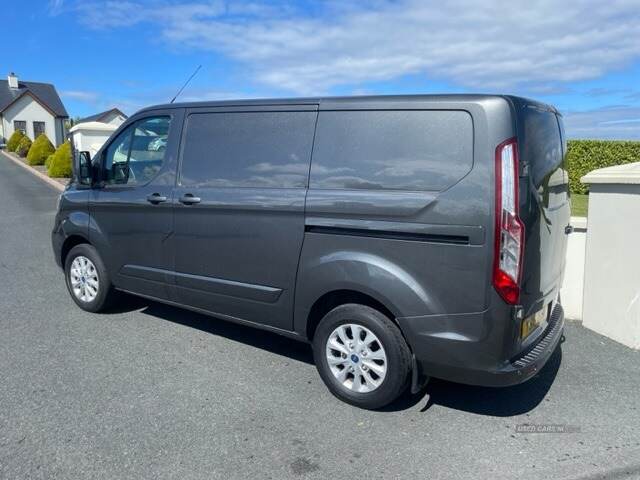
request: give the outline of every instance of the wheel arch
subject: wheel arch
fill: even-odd
[[[315,333],[317,327],[321,319],[330,311],[338,306],[351,303],[366,305],[379,311],[397,324],[395,315],[383,303],[369,295],[355,290],[344,289],[329,291],[316,300],[312,306],[307,317],[305,329],[306,338],[311,341]]]
[[[82,235],[78,234],[73,234],[66,238],[63,243],[61,248],[60,257],[61,265],[64,267],[67,257],[72,248],[78,245],[83,244],[87,244],[91,245],[91,242],[87,238]]]
[[[341,303],[363,303],[381,311],[396,323],[395,318],[427,314],[438,310],[437,300],[426,287],[400,265],[381,256],[355,250],[327,251],[320,245],[325,252],[316,252],[311,248],[302,254],[296,283],[293,325],[293,330],[300,335],[310,338],[315,330],[320,312],[326,312],[329,304],[332,308]]]

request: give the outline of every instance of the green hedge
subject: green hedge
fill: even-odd
[[[34,141],[27,155],[27,163],[30,165],[43,165],[49,156],[55,152],[55,148],[54,147],[45,134],[40,134]]]
[[[594,140],[568,140],[567,165],[569,175],[570,189],[572,193],[580,194],[584,194],[588,193],[588,185],[580,184],[580,178],[595,169],[640,161],[640,141],[616,141]]]
[[[45,161],[44,165],[47,170],[50,168],[50,165],[55,153],[51,153],[53,154],[49,155]]]
[[[20,157],[26,157],[32,145],[32,142],[29,137],[25,135],[20,141],[15,151]]]
[[[20,130],[16,130],[11,136],[7,142],[7,150],[11,152],[15,152],[20,142],[23,138],[25,136],[23,132]]]
[[[70,177],[72,172],[72,168],[71,147],[69,141],[66,141],[57,149],[50,159],[47,159],[48,167],[48,175],[51,177]]]

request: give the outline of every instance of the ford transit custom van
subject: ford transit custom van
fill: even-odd
[[[63,271],[72,300],[85,311],[100,312],[123,291],[312,343],[318,373],[335,397],[364,408],[379,408],[395,400],[409,387],[416,392],[429,376],[475,385],[504,386],[526,381],[542,368],[560,341],[564,319],[559,293],[562,282],[569,222],[568,176],[565,167],[566,144],[561,115],[551,106],[518,97],[493,95],[432,95],[208,102],[160,105],[141,110],[122,125],[93,157],[79,151],[74,158],[74,178],[61,197],[52,237],[55,258]]]

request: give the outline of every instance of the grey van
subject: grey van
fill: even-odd
[[[541,369],[560,341],[565,317],[559,300],[569,225],[568,177],[565,166],[566,143],[561,116],[553,107],[518,97],[486,95],[432,95],[209,102],[159,105],[135,113],[92,158],[80,151],[74,162],[74,178],[61,197],[52,237],[55,259],[64,271],[70,295],[80,308],[94,313],[104,309],[122,291],[311,342],[318,372],[334,396],[362,408],[377,408],[390,403],[410,387],[415,393],[429,376],[476,385],[503,386],[524,382]]]

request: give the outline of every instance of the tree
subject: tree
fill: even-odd
[[[49,156],[55,152],[55,148],[45,134],[41,134],[34,140],[33,144],[29,150],[27,157],[27,163],[30,165],[43,165]]]
[[[71,177],[72,171],[72,161],[71,146],[69,141],[66,141],[57,149],[50,159],[47,159],[48,167],[48,175],[51,177]]]
[[[15,152],[20,142],[25,135],[21,130],[16,130],[11,136],[8,141],[7,143],[7,147],[8,151],[13,152]]]
[[[20,141],[15,151],[18,155],[22,157],[26,157],[32,145],[32,142],[28,136],[24,135],[22,139]]]

